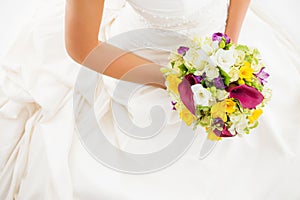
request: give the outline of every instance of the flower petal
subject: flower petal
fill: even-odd
[[[187,79],[191,85],[194,85],[199,83],[199,80],[198,82],[199,78],[198,80],[197,77],[193,74],[187,74],[186,76],[185,74],[185,79]]]
[[[225,38],[226,42],[226,44],[229,44],[231,40],[230,37],[223,33],[217,32],[218,33],[215,33],[212,35],[212,39],[213,41],[217,41],[221,42],[223,37]]]
[[[250,109],[254,108],[262,102],[264,98],[264,96],[256,89],[247,85],[243,84],[235,87],[230,88],[229,93],[230,91],[229,97],[232,98],[238,99],[240,103],[244,108],[248,108]]]
[[[265,82],[266,83],[267,83],[266,79],[270,76],[267,72],[264,71],[265,67],[262,67],[260,71],[254,75],[260,80],[260,82],[263,86]]]
[[[196,110],[195,108],[193,96],[193,93],[191,89],[191,85],[187,79],[183,78],[182,82],[178,85],[178,89],[180,96],[181,99],[183,103],[190,112],[195,115]]]
[[[177,53],[184,56],[189,49],[189,48],[184,46],[180,46],[177,51]]]
[[[232,137],[236,135],[231,134],[231,133],[228,129],[226,125],[225,124],[222,131],[221,131],[217,129],[216,128],[213,132],[217,135],[215,136],[222,137]]]
[[[213,83],[217,89],[225,89],[226,88],[224,83],[224,79],[222,77],[218,77],[213,79]]]

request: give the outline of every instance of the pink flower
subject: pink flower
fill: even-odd
[[[204,79],[206,75],[205,73],[201,76],[197,76],[193,74],[189,74],[185,75],[185,76],[184,78],[188,80],[191,85],[194,85],[199,83],[204,80]]]
[[[231,134],[231,133],[228,129],[226,125],[224,125],[223,128],[223,130],[221,131],[217,129],[214,129],[213,133],[214,132],[216,136],[221,137],[232,137],[236,135],[235,133],[235,135]]]
[[[189,81],[185,78],[183,78],[182,82],[178,85],[178,89],[180,96],[181,99],[183,103],[190,112],[195,115],[196,110],[195,108],[193,96],[193,93],[191,89],[191,85]]]
[[[247,85],[243,84],[243,85],[236,86],[229,89],[230,94],[229,95],[230,98],[234,98],[238,100],[243,107],[243,108],[247,108],[251,109],[254,108],[262,102],[264,98],[264,96],[256,89]]]

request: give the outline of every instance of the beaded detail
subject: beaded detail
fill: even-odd
[[[215,24],[219,26],[221,24],[225,24],[224,16],[218,17],[218,13],[219,9],[223,9],[228,6],[228,0],[206,0],[201,7],[197,2],[197,5],[199,7],[190,12],[186,12],[182,9],[183,10],[166,11],[162,10],[148,9],[140,7],[135,1],[139,0],[126,0],[139,16],[140,20],[149,27],[154,28],[165,29],[177,31],[183,31],[188,29],[199,28],[203,29],[207,28],[207,26]],[[208,9],[213,6],[218,6],[213,9]],[[220,11],[219,13],[225,13]],[[212,13],[216,11],[216,14]],[[215,16],[217,17],[210,17]]]

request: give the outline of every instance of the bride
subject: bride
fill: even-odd
[[[102,27],[106,39],[125,32],[141,28],[148,28],[165,29],[189,34],[196,33],[199,35],[211,33],[218,31],[223,31],[230,36],[233,42],[237,42],[242,23],[250,0],[242,1],[232,0],[228,10],[229,1],[221,0],[216,2],[208,1],[189,1],[185,2],[179,1],[167,1],[155,4],[144,1],[125,1],[116,18],[112,19],[108,27]],[[75,0],[68,0],[66,8],[66,47],[69,54],[75,61],[82,63],[88,55],[99,43],[104,44],[98,41],[99,29],[103,15],[104,1],[98,0],[89,3]],[[138,65],[149,64],[148,61],[132,54],[127,54],[112,63],[106,70],[97,68],[96,66],[88,66],[96,71],[100,72],[112,77],[119,79],[126,73]],[[147,76],[153,76],[153,81],[164,86],[164,79],[158,67],[150,67],[144,69],[141,73],[134,77],[132,81],[140,82]],[[105,46],[102,52],[98,54],[102,59],[118,51],[114,46]],[[149,39],[144,35],[143,37],[151,40],[151,35]],[[131,33],[126,35],[129,37]],[[175,40],[174,43],[179,42]]]
[[[246,34],[250,43],[257,37],[262,51],[266,58],[272,78],[273,99],[261,120],[260,126],[250,135],[242,138],[228,138],[219,143],[205,159],[198,159],[202,146],[206,144],[206,137],[202,128],[193,131],[183,127],[184,133],[180,134],[182,124],[169,102],[169,98],[164,88],[164,79],[158,68],[167,63],[168,53],[187,38],[195,36],[205,36],[217,32],[224,32],[231,37],[233,42],[237,43],[244,18],[249,4],[249,0],[167,0],[159,1],[137,0],[92,0],[88,1],[68,0],[65,6],[65,38],[60,37],[64,32],[56,23],[62,22],[63,8],[61,2],[50,5],[45,4],[36,14],[39,18],[27,26],[10,50],[1,65],[0,110],[0,199],[185,199],[299,199],[300,195],[297,187],[300,181],[298,170],[300,163],[299,135],[295,134],[299,129],[297,106],[300,99],[298,89],[300,85],[298,70],[295,66],[298,62],[296,55],[293,60],[285,54],[294,55],[286,39],[284,45],[268,35],[264,37]],[[251,27],[272,32],[263,23],[256,19],[255,24]],[[47,9],[58,11],[49,17]],[[179,143],[173,143],[179,139]]]

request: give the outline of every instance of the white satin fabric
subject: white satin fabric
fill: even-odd
[[[300,183],[300,175],[298,171],[300,164],[299,106],[300,98],[299,59],[300,55],[294,40],[277,26],[258,4],[253,4],[247,16],[241,36],[241,41],[249,45],[257,46],[261,51],[271,76],[270,85],[273,90],[273,97],[260,121],[260,126],[250,134],[242,138],[228,138],[219,143],[210,155],[202,161],[198,159],[200,148],[205,138],[204,130],[196,130],[194,143],[181,159],[171,166],[158,172],[144,175],[134,175],[119,173],[100,164],[84,149],[78,137],[73,118],[73,91],[76,77],[81,66],[73,62],[67,55],[64,48],[63,28],[64,4],[61,0],[42,3],[28,24],[26,24],[1,62],[0,89],[0,199],[103,199],[107,200],[116,199],[128,200],[149,199],[270,199],[286,199],[295,200],[300,198],[298,187]],[[140,28],[159,28],[172,30],[187,35],[206,35],[218,31],[224,31],[227,13],[228,0],[129,0],[107,1],[99,38],[106,41],[121,33]],[[96,99],[96,109],[99,123],[106,130],[107,136],[113,144],[124,150],[135,152],[148,152],[162,147],[174,137],[173,133],[179,120],[176,114],[171,111],[167,94],[162,90],[149,87],[136,94],[128,108],[138,124],[146,126],[149,121],[149,105],[161,105],[168,114],[168,125],[163,134],[150,141],[136,141],[121,134],[114,122],[110,107],[113,100],[111,91],[116,80],[104,76],[104,84],[99,84],[100,91],[107,91]],[[163,63],[167,60],[160,54],[150,52],[142,55]],[[131,48],[139,44],[129,40],[124,45]],[[168,39],[166,44],[178,45],[176,40]]]

